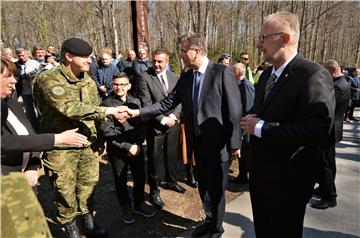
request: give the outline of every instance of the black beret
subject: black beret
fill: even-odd
[[[76,56],[90,56],[93,50],[89,43],[81,39],[77,38],[69,38],[63,42],[61,50],[63,53],[67,52],[72,54]]]

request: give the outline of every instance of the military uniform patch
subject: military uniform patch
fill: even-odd
[[[61,96],[65,94],[65,92],[66,92],[64,88],[60,86],[54,86],[51,90],[52,93],[57,96]]]

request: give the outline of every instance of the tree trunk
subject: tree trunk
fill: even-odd
[[[111,15],[112,28],[113,42],[113,47],[114,51],[116,54],[116,56],[119,52],[118,35],[118,29],[115,16],[115,7],[114,3],[116,2],[112,2],[110,3]]]

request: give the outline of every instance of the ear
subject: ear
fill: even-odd
[[[67,62],[72,62],[72,56],[74,56],[70,53],[66,52],[64,55],[65,58]]]
[[[132,86],[132,84],[130,82],[128,85],[128,90],[130,90]]]
[[[286,44],[290,41],[291,37],[292,36],[288,33],[284,32],[283,35],[282,39],[283,37],[283,42]]]

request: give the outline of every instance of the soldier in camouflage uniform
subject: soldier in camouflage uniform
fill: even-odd
[[[41,206],[38,201],[32,189],[29,185],[23,173],[17,172],[5,176],[1,176],[1,237],[6,237],[21,238],[25,237],[29,238],[33,237],[42,238],[49,238],[51,235]]]
[[[80,237],[76,219],[77,215],[81,216],[83,234],[93,237],[107,237],[106,231],[94,225],[91,211],[88,203],[91,198],[99,178],[99,161],[96,154],[99,148],[96,126],[97,122],[104,119],[108,115],[113,115],[117,113],[119,108],[113,108],[100,107],[99,95],[95,83],[86,72],[89,71],[91,61],[90,56],[93,50],[87,42],[77,38],[71,38],[63,42],[62,49],[62,63],[57,67],[38,75],[33,85],[33,94],[41,113],[41,128],[43,132],[56,133],[72,128],[79,128],[79,133],[87,136],[89,143],[80,148],[70,147],[57,148],[44,154],[45,171],[56,189],[56,200],[58,211],[58,219],[61,224],[65,224],[65,230],[69,237]]]

